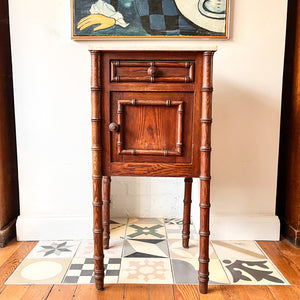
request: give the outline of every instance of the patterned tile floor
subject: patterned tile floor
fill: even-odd
[[[198,236],[196,230],[191,225],[191,236],[189,249],[182,248],[181,236],[182,226],[182,219],[144,219],[130,218],[129,220],[120,218],[111,220],[111,234],[110,249],[105,250],[105,283],[186,284],[197,284],[198,256]],[[5,284],[27,284],[44,283],[85,284],[94,283],[93,270],[93,241],[89,240],[82,241],[40,241],[24,260]],[[209,248],[210,254],[210,284],[250,284],[254,285],[275,284],[289,284],[260,248],[255,241],[212,241]]]

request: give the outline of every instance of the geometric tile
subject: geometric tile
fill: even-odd
[[[92,258],[85,258],[87,257],[80,258],[78,257],[73,259],[71,264],[69,268],[63,281],[63,283],[73,284],[88,283],[94,283],[94,259]]]
[[[288,284],[284,278],[277,270],[269,260],[253,260],[226,259],[221,261],[231,283],[234,284],[248,284],[265,285]]]
[[[220,259],[210,259],[209,266],[209,284],[229,284],[229,281],[225,271],[222,266],[222,265],[219,260]]]
[[[128,219],[126,218],[111,218],[110,220],[110,224],[121,224],[126,225],[128,223]]]
[[[183,248],[182,243],[182,239],[167,239],[168,243],[170,255],[170,258],[190,258],[190,259],[199,257],[199,241],[191,240],[189,240],[189,248]],[[209,247],[209,255],[210,259],[217,259],[217,258],[215,251],[210,242]]]
[[[168,239],[168,243],[169,247],[170,255],[171,258],[198,258],[199,254],[199,243],[198,241],[190,240],[189,243],[189,248],[183,248],[182,243],[182,239],[178,239],[174,240],[172,239]]]
[[[106,258],[108,257],[104,258],[104,270],[105,268],[104,277],[104,283],[107,284],[117,283],[119,277],[121,265],[121,258]]]
[[[75,254],[75,257],[93,257],[94,251],[94,244],[93,240],[82,240]]]
[[[71,262],[71,258],[60,258],[52,259],[54,258],[41,259],[37,259],[29,258],[24,260],[8,280],[6,283],[9,284],[46,284],[61,283],[62,280]]]
[[[116,239],[110,239],[109,244],[109,249],[104,249],[104,253],[105,257],[116,258],[120,258],[122,253],[123,247],[124,239],[120,239],[114,240]],[[94,244],[93,240],[86,240],[81,242],[79,246],[75,255],[75,257],[93,257],[94,253]]]
[[[131,239],[164,239],[166,238],[166,234],[164,225],[158,224],[138,224],[140,225],[133,224],[129,224],[127,228],[126,237],[126,238]]]
[[[163,284],[198,284],[199,235],[191,223],[190,230],[189,248],[182,248],[182,228],[183,222],[181,218],[148,218],[144,219],[130,218],[112,218],[110,222],[110,242],[109,249],[104,249],[104,284],[118,283]],[[94,240],[84,240],[82,241],[40,241],[18,267],[6,282],[10,284],[27,284],[44,283],[49,284],[62,283],[77,284],[89,284],[94,283]],[[212,241],[209,246],[209,284],[257,284],[261,285],[268,284],[289,284],[267,257],[255,241]]]
[[[113,239],[124,239],[127,225],[119,223],[111,223],[110,226],[110,238]]]
[[[68,284],[91,284],[95,282],[94,275],[94,258],[74,258],[69,268],[63,281],[63,283]],[[104,282],[105,284],[110,283],[117,283],[120,270],[121,260],[120,258],[104,258],[104,276],[105,274]]]
[[[104,249],[104,255],[105,257],[114,258],[121,258],[124,243],[124,239],[110,239],[109,242],[109,249]]]
[[[119,283],[133,283],[156,284],[173,284],[172,270],[171,272],[170,260],[166,258],[165,259],[159,258],[123,258],[122,261],[120,274],[119,279]]]
[[[74,254],[78,247],[80,242],[78,241],[40,241],[33,249],[30,253],[29,252],[28,258],[69,258],[74,256]]]
[[[174,278],[174,284],[194,284],[192,285],[198,284],[198,260],[196,259],[171,259]]]
[[[139,218],[129,218],[128,224],[159,224],[164,225],[164,221],[163,218],[141,218],[143,219]]]
[[[137,239],[133,240],[126,240],[124,244],[124,246],[123,257],[127,257],[127,258],[131,257],[140,258],[168,258],[169,256],[167,241],[166,240],[148,239],[145,240],[141,239]]]
[[[181,225],[182,227],[183,223],[183,219],[181,218],[164,218],[164,221],[166,225]],[[190,224],[192,225],[193,224],[192,220],[190,220]]]
[[[172,225],[183,225],[183,219],[181,218],[164,218],[164,220],[165,224]]]
[[[182,237],[182,225],[166,224],[166,230],[168,238],[169,239],[181,239]],[[196,231],[193,225],[191,225],[190,228],[190,240],[199,240],[199,235]]]
[[[198,284],[198,270],[199,266],[198,259],[179,259],[171,259],[174,278],[174,284],[191,284],[195,285]],[[225,272],[222,267],[218,259],[211,259],[209,266],[209,272],[210,276],[209,280],[209,284],[228,284],[229,282]]]
[[[255,241],[212,241],[213,246],[217,255],[220,260],[229,259],[253,260],[253,259],[257,260],[261,260],[266,259],[265,255],[263,253],[257,245]]]

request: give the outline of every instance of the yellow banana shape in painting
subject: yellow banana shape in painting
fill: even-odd
[[[82,31],[82,30],[86,29],[86,28],[96,24],[98,24],[100,25],[95,28],[94,27],[94,31],[105,29],[113,26],[116,24],[116,20],[113,18],[108,17],[100,14],[92,14],[88,16],[83,18],[78,22],[77,27],[79,29]]]

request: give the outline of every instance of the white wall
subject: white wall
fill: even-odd
[[[23,240],[38,239],[91,238],[92,217],[90,93],[90,56],[87,50],[91,44],[109,48],[131,48],[140,47],[157,49],[163,47],[182,47],[196,49],[200,46],[216,44],[218,48],[214,63],[213,143],[212,164],[212,238],[242,239],[277,239],[279,235],[279,223],[275,213],[277,165],[281,93],[287,0],[231,0],[231,14],[230,39],[223,41],[184,40],[100,41],[71,41],[70,1],[63,0],[41,1],[36,0],[18,1],[9,0],[10,13],[18,153],[21,213],[17,225],[18,239]],[[112,216],[182,216],[183,179],[113,178],[112,191]],[[199,188],[195,179],[193,194],[193,218],[197,225]]]

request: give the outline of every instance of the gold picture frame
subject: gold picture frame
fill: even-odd
[[[123,38],[189,38],[222,39],[228,39],[229,7],[229,0],[71,0],[72,24],[72,39],[90,39]]]

